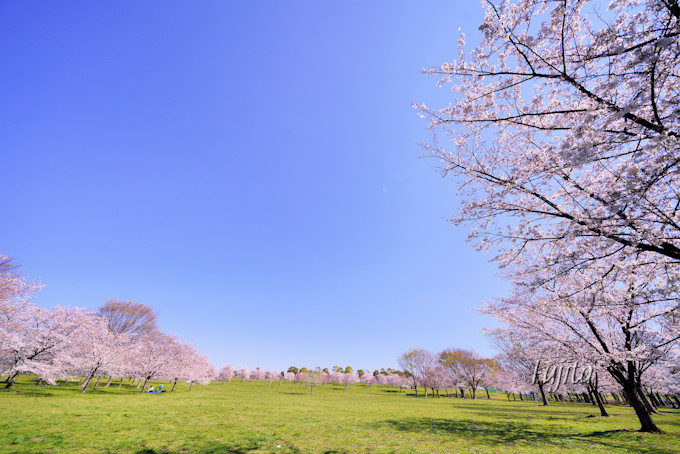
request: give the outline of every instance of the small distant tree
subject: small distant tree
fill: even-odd
[[[300,373],[300,377],[301,381],[306,385],[310,387],[310,394],[313,394],[313,388],[321,384],[322,382],[322,375],[321,371],[308,371]]]
[[[360,380],[358,376],[352,373],[344,373],[339,377],[340,379],[340,383],[344,384],[343,392],[345,392],[347,388],[348,385],[353,384]]]
[[[345,371],[344,369],[344,373],[349,374],[353,373],[354,372],[352,367],[350,366],[346,366]]]
[[[397,360],[403,370],[409,373],[412,384],[415,390],[416,397],[418,397],[418,386],[424,378],[427,370],[433,363],[434,359],[432,355],[429,351],[422,349],[413,349],[397,358]],[[425,388],[425,396],[427,396],[427,388]]]
[[[234,377],[235,368],[231,365],[226,365],[220,369],[219,376],[219,377],[222,381],[223,386],[227,380],[232,380],[230,379]]]
[[[243,380],[248,380],[250,377],[250,372],[248,368],[247,367],[243,367],[238,371],[237,375],[241,382],[243,382]]]
[[[449,379],[454,382],[461,381],[471,389],[472,393],[472,398],[476,400],[476,391],[485,381],[486,376],[492,372],[497,366],[494,360],[480,357],[477,353],[469,350],[457,349],[443,351],[439,355],[439,361]]]
[[[266,380],[268,383],[268,388],[270,388],[272,382],[276,381],[281,379],[281,375],[277,372],[270,371],[266,371],[264,376]]]
[[[292,366],[288,368],[286,372],[294,374],[294,375],[298,373],[299,371],[298,367]]]

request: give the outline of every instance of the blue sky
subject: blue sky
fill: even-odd
[[[36,303],[96,308],[111,298],[140,301],[159,310],[160,327],[195,345],[215,363],[271,369],[342,365],[364,368],[396,367],[396,356],[414,346],[437,350],[460,346],[491,355],[494,349],[478,330],[494,323],[469,309],[491,297],[502,296],[508,286],[498,278],[490,255],[475,252],[466,240],[469,227],[454,227],[445,220],[457,211],[456,183],[440,177],[435,160],[421,159],[418,143],[431,137],[410,103],[446,104],[450,91],[417,71],[455,58],[459,26],[474,43],[483,12],[478,1],[436,2],[311,1],[303,2],[0,2],[0,145],[3,203],[0,250],[16,258],[26,276],[46,284]]]

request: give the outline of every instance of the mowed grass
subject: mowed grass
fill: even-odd
[[[542,408],[535,402],[509,401],[501,394],[475,400],[452,398],[415,398],[412,392],[400,393],[393,388],[355,384],[343,394],[342,387],[331,385],[316,387],[313,395],[301,384],[272,384],[270,389],[265,383],[216,382],[208,386],[195,385],[190,393],[186,384],[178,385],[176,392],[162,395],[144,395],[125,385],[120,389],[114,386],[80,395],[75,385],[62,383],[55,387],[34,385],[35,381],[26,377],[18,382],[14,390],[0,392],[0,453],[258,453],[344,453],[571,452],[605,453],[624,452],[660,453],[680,451],[680,410],[664,409],[654,418],[666,434],[653,435],[636,432],[639,425],[631,409],[612,405],[608,407],[611,417],[601,419],[596,408],[586,404],[552,404]]]

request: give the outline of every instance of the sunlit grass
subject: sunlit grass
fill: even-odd
[[[241,383],[236,381],[222,385],[219,381],[207,386],[195,386],[190,393],[187,385],[178,385],[176,392],[162,395],[144,395],[125,385],[119,390],[115,385],[80,396],[75,385],[61,383],[56,387],[34,385],[35,381],[24,377],[13,391],[0,392],[0,452],[16,453],[216,453],[275,452],[279,453],[354,452],[390,453],[429,452],[638,452],[649,453],[680,452],[680,410],[664,409],[654,418],[666,434],[652,435],[635,432],[640,425],[629,407],[609,406],[610,418],[600,418],[595,407],[585,404],[553,404],[549,407],[540,407],[534,402],[507,401],[503,394],[474,400],[452,398],[414,398],[412,393],[400,393],[390,388],[368,388],[361,384],[352,385],[344,394],[340,386],[328,385],[315,388],[312,396],[302,384]]]

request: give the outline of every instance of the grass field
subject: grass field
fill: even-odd
[[[124,385],[120,390],[114,386],[80,395],[74,384],[60,384],[56,387],[34,385],[35,381],[25,377],[13,390],[0,392],[0,452],[7,453],[253,453],[264,452],[287,453],[345,453],[562,452],[611,453],[615,452],[680,453],[680,410],[663,409],[654,419],[667,434],[653,435],[635,432],[639,425],[631,408],[609,405],[610,418],[600,418],[596,408],[586,404],[553,404],[549,407],[540,407],[534,402],[507,401],[504,395],[495,395],[492,399],[420,398],[388,388],[368,388],[361,384],[352,385],[344,394],[340,386],[328,385],[315,388],[313,396],[303,385],[254,383],[214,383],[208,386],[195,386],[190,393],[187,385],[178,385],[176,392],[159,395],[143,395]]]

